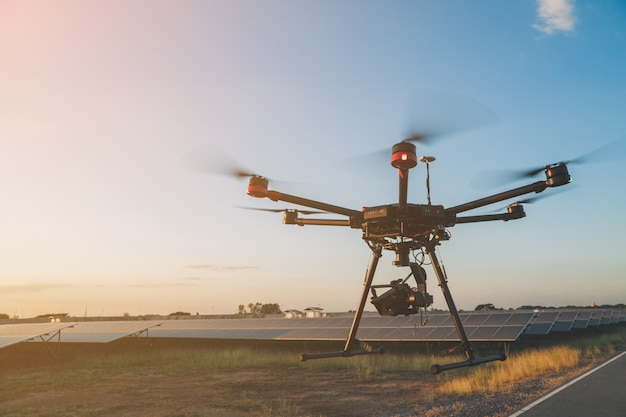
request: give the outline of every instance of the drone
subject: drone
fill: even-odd
[[[463,215],[465,212],[533,193],[538,194],[546,190],[564,186],[572,182],[568,169],[568,164],[581,163],[609,155],[624,154],[611,149],[616,141],[572,160],[554,163],[514,174],[517,179],[532,177],[543,172],[545,178],[519,187],[451,207],[431,203],[429,165],[436,159],[431,156],[418,156],[415,143],[430,141],[428,135],[413,135],[392,146],[390,164],[398,173],[398,199],[395,203],[367,207],[357,210],[288,194],[269,188],[269,178],[238,169],[229,169],[227,174],[242,178],[248,178],[247,195],[256,198],[266,198],[274,202],[284,202],[305,207],[312,210],[253,208],[257,210],[283,213],[283,224],[305,226],[311,225],[348,227],[361,230],[363,240],[371,250],[370,262],[365,275],[361,294],[343,350],[334,352],[303,353],[298,356],[300,361],[325,358],[375,354],[383,353],[383,349],[374,347],[357,339],[357,332],[368,297],[381,316],[413,315],[433,304],[433,296],[427,292],[426,272],[422,266],[428,257],[442,292],[465,355],[465,360],[453,363],[432,365],[429,372],[436,374],[449,370],[480,365],[489,362],[506,360],[505,354],[478,357],[466,332],[451,293],[445,271],[436,253],[436,248],[451,237],[448,229],[459,224],[483,222],[519,220],[525,217],[524,204],[532,202],[542,196],[534,196],[513,202],[497,211],[507,210],[497,214]],[[395,255],[392,265],[399,267],[408,267],[411,272],[405,279],[398,279],[384,285],[372,285],[382,251],[393,251]],[[419,161],[426,165],[427,204],[416,204],[408,202],[409,171],[417,166]],[[301,217],[320,213],[340,215],[337,219]],[[423,254],[422,262],[418,264],[416,253]],[[413,276],[416,286],[409,285],[408,281]],[[222,164],[226,158],[219,158]],[[204,165],[201,170],[207,171]]]
[[[302,361],[313,359],[383,353],[382,349],[373,347],[358,340],[356,335],[370,291],[372,292],[371,302],[381,316],[413,315],[432,304],[433,296],[426,291],[426,271],[416,262],[411,262],[411,252],[421,251],[429,257],[465,353],[466,360],[454,363],[431,366],[431,372],[437,374],[444,371],[464,367],[470,367],[489,362],[506,360],[506,355],[500,354],[484,357],[477,357],[465,330],[448,285],[447,278],[435,250],[440,243],[451,239],[447,229],[458,224],[491,221],[509,221],[525,217],[524,205],[519,202],[510,204],[505,213],[468,216],[459,216],[464,212],[531,193],[539,193],[549,188],[559,187],[571,183],[571,178],[565,161],[542,167],[546,179],[446,209],[443,205],[432,205],[430,198],[430,173],[427,174],[428,204],[414,204],[408,202],[409,171],[420,162],[425,163],[427,168],[435,158],[431,156],[418,157],[415,143],[419,138],[409,138],[392,146],[390,165],[398,170],[399,195],[397,203],[367,207],[359,211],[280,192],[268,188],[270,182],[264,176],[250,174],[247,195],[257,198],[267,198],[275,202],[285,202],[346,217],[342,219],[316,219],[299,217],[299,210],[291,209],[283,210],[283,223],[302,226],[309,225],[343,226],[362,230],[362,238],[372,251],[370,263],[365,276],[361,295],[343,351],[322,353],[303,353],[298,357]],[[410,268],[411,272],[407,278],[393,281],[388,285],[372,285],[378,262],[384,250],[393,251],[395,255],[394,266]],[[415,288],[406,282],[412,275],[415,280]],[[376,289],[387,289],[383,294],[377,294]],[[354,348],[357,343],[361,343],[359,349]]]

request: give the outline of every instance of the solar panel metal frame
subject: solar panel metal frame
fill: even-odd
[[[72,327],[67,329],[59,335],[59,341],[63,343],[109,343],[125,337],[136,337],[144,334],[152,328],[159,325],[164,321],[160,320],[158,321],[94,321],[78,322]]]

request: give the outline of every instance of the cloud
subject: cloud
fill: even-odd
[[[44,283],[24,283],[26,284],[4,285],[0,285],[0,293],[5,294],[36,293],[43,292],[51,290],[56,290],[69,286],[66,284]]]
[[[534,28],[548,35],[551,35],[559,31],[566,32],[573,32],[577,20],[574,11],[573,0],[537,0],[538,8],[538,22],[533,25]]]

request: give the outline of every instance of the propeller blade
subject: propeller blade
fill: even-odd
[[[188,151],[183,157],[183,163],[189,170],[200,173],[233,177],[239,179],[253,177],[262,177],[268,180],[272,186],[277,186],[288,190],[306,186],[310,189],[315,187],[310,184],[299,182],[277,180],[266,176],[257,174],[250,170],[242,167],[226,152],[216,145],[208,144],[203,144]]]
[[[237,207],[237,208],[249,210],[262,211],[277,213],[282,213],[290,210],[304,215],[317,214],[329,214],[328,212],[322,211],[311,210],[289,209],[274,209],[264,208],[248,207],[241,206]]]
[[[429,144],[451,134],[469,131],[499,122],[499,118],[495,111],[478,101],[462,95],[442,90],[419,89],[416,93],[415,98],[411,104],[409,118],[410,122],[407,136],[403,141],[418,142],[424,144]]]
[[[494,111],[480,102],[458,94],[442,90],[418,89],[415,94],[414,99],[408,104],[409,110],[407,115],[408,125],[405,138],[401,141],[419,143],[429,145],[449,135],[479,128],[498,122],[499,118]],[[385,169],[389,173],[388,166],[381,162],[390,159],[391,145],[382,149],[343,159],[340,162],[344,169],[357,173],[363,172],[366,168],[371,175],[372,169]]]
[[[485,171],[476,176],[472,181],[472,185],[477,188],[485,189],[505,185],[509,183],[533,177],[545,170],[545,166],[519,170],[493,170]],[[568,165],[573,164],[582,164],[612,162],[626,157],[626,134],[614,140],[591,151],[570,160],[561,162]]]
[[[208,144],[203,144],[192,149],[184,155],[183,160],[184,165],[189,169],[196,172],[220,175],[224,175],[239,178],[258,176],[250,171],[239,166],[232,157],[220,148],[214,145]]]
[[[521,180],[534,177],[545,170],[545,166],[535,168],[520,170],[509,170],[503,169],[483,171],[473,178],[471,183],[475,188],[482,189],[486,189],[498,187]]]
[[[537,194],[533,196],[507,204],[506,206],[502,206],[496,209],[486,212],[488,214],[499,212],[506,209],[513,204],[532,204],[540,200],[548,198],[564,192],[568,192],[577,187],[573,185],[568,185],[567,189],[560,188],[555,190],[551,190],[548,192],[542,192],[541,194]]]
[[[581,155],[571,160],[564,162],[567,164],[579,164],[598,163],[613,162],[626,157],[626,135],[614,139],[614,140],[591,151]]]

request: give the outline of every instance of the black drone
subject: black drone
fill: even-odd
[[[380,349],[361,342],[361,349],[354,349],[357,331],[369,293],[372,292],[371,301],[381,316],[413,315],[432,304],[433,298],[426,290],[426,273],[420,265],[410,261],[410,254],[415,251],[423,251],[429,257],[465,352],[466,361],[442,365],[434,365],[430,368],[432,373],[506,359],[504,354],[478,358],[465,331],[447,283],[447,279],[434,250],[443,241],[449,240],[450,236],[446,229],[458,224],[499,220],[506,221],[525,217],[524,206],[519,202],[509,205],[506,213],[469,216],[461,217],[460,213],[531,193],[540,193],[548,188],[562,186],[571,182],[566,162],[561,162],[542,167],[546,179],[524,186],[449,208],[431,204],[429,195],[427,204],[412,204],[407,202],[409,171],[418,164],[415,142],[421,140],[419,136],[398,143],[392,147],[391,165],[398,170],[399,188],[399,199],[397,203],[363,208],[361,211],[337,206],[268,189],[269,179],[259,175],[245,174],[250,177],[247,194],[254,197],[286,202],[344,216],[346,219],[322,219],[300,218],[298,210],[284,210],[283,223],[295,225],[321,225],[344,226],[362,230],[362,237],[372,251],[371,261],[364,280],[362,294],[343,350],[338,352],[303,354],[299,357],[302,362],[312,359],[382,353]],[[388,285],[372,285],[378,262],[383,250],[393,251],[396,255],[393,265],[400,267],[409,267],[411,271],[407,279],[393,281]],[[434,157],[420,157],[420,161],[428,164],[433,161]],[[406,282],[413,275],[417,286],[412,287]],[[378,295],[376,289],[387,288],[383,294]]]
[[[567,164],[597,161],[612,158],[624,152],[616,152],[614,145],[625,141],[615,141],[573,160],[551,164],[516,174],[517,179],[535,176],[543,172],[546,178],[527,185],[447,208],[441,205],[432,205],[430,198],[430,176],[429,165],[435,158],[431,156],[417,156],[415,142],[426,143],[433,135],[413,134],[408,138],[394,145],[391,154],[391,165],[398,170],[399,196],[397,203],[368,207],[356,210],[287,194],[268,188],[269,181],[266,177],[235,168],[224,154],[216,160],[214,152],[211,160],[222,168],[208,167],[205,157],[189,161],[199,170],[214,173],[218,172],[240,177],[249,177],[248,195],[258,198],[267,198],[275,202],[281,201],[310,208],[314,210],[280,209],[258,209],[275,212],[283,212],[283,223],[293,225],[343,226],[361,230],[363,239],[372,251],[370,264],[365,275],[361,297],[342,351],[325,353],[301,354],[299,360],[304,361],[312,359],[383,353],[382,349],[373,347],[358,340],[356,334],[370,291],[372,295],[370,300],[381,316],[409,315],[416,314],[432,304],[434,298],[426,290],[426,271],[416,262],[411,262],[411,254],[421,253],[428,256],[441,289],[466,356],[464,361],[431,367],[431,372],[436,374],[443,371],[506,359],[506,355],[501,354],[484,357],[477,357],[462,323],[447,283],[447,278],[435,250],[439,243],[451,239],[447,229],[458,224],[494,221],[509,221],[525,217],[524,204],[532,202],[540,196],[535,196],[509,204],[504,213],[460,216],[465,212],[532,193],[540,193],[549,188],[561,187],[571,182]],[[387,285],[372,285],[378,262],[384,250],[393,251],[396,255],[392,265],[400,267],[409,267],[411,272],[407,278],[393,281]],[[427,204],[414,204],[407,201],[409,171],[417,165],[419,160],[427,166]],[[344,217],[337,219],[299,217],[317,213],[336,214]],[[412,275],[416,286],[411,286],[407,281]],[[377,290],[385,290],[379,295]]]

